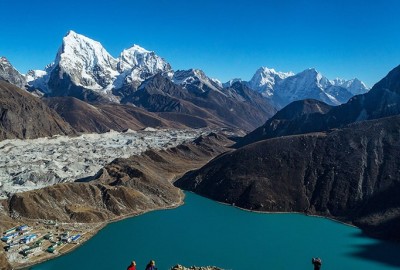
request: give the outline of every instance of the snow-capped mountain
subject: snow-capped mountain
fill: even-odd
[[[331,105],[338,105],[346,102],[354,95],[360,93],[364,93],[368,91],[368,87],[358,79],[348,80],[335,79],[331,81],[313,68],[308,69],[296,74],[289,72],[279,72],[265,67],[261,67],[256,72],[252,78],[247,84],[250,88],[260,93],[265,97],[269,99],[278,107],[282,107],[293,101],[304,99],[316,99],[327,103]],[[224,84],[229,87],[230,82]]]
[[[274,92],[274,88],[276,84],[277,83],[282,80],[289,77],[294,75],[294,73],[290,72],[278,72],[273,69],[270,69],[266,67],[260,67],[256,72],[248,83],[248,86],[253,89],[257,91],[266,97],[270,97],[273,96]]]
[[[146,79],[160,72],[167,74],[171,71],[171,67],[168,63],[151,51],[149,51],[137,45],[123,51],[118,58],[112,57],[100,43],[77,33],[73,31],[69,31],[63,39],[62,45],[58,51],[56,58],[53,64],[48,65],[44,71],[36,70],[29,71],[27,75],[29,87],[32,89],[39,89],[46,94],[58,96],[69,95],[84,99],[96,99],[98,95],[117,102],[119,98],[114,95],[112,90],[120,88],[125,85],[131,85],[135,89]]]
[[[330,81],[332,85],[339,86],[345,88],[351,93],[354,95],[364,94],[365,93],[369,91],[369,89],[363,82],[356,78],[350,80],[346,80],[338,78],[334,79],[335,80]]]
[[[13,67],[10,63],[5,57],[1,57],[0,60],[0,80],[4,80],[13,84],[19,87],[20,88],[24,88],[26,84],[26,80],[24,76]]]
[[[338,105],[347,101],[352,95],[345,88],[332,85],[330,81],[320,73],[313,68],[311,68],[280,81],[274,86],[274,96],[278,97],[281,102],[285,105],[297,100],[308,99],[316,99],[331,105]]]
[[[38,89],[43,92],[50,95],[77,95],[78,89],[86,89],[103,94],[110,92],[113,83],[115,79],[119,74],[117,70],[118,61],[110,55],[100,43],[77,33],[73,31],[69,31],[63,39],[62,44],[58,51],[54,62],[46,67],[44,71],[38,70],[30,70],[27,75],[28,84],[31,89]]]
[[[168,63],[162,58],[157,55],[152,51],[149,51],[137,45],[133,45],[131,48],[124,50],[120,55],[117,66],[118,71],[120,74],[117,80],[114,84],[114,88],[118,88],[125,84],[133,84],[137,88],[143,81],[152,76],[158,73],[169,74],[172,70],[170,64]]]
[[[223,84],[219,80],[209,78],[202,70],[194,69],[173,71],[170,64],[153,52],[136,45],[122,51],[118,58],[112,57],[100,43],[70,30],[65,37],[53,63],[47,66],[45,70],[30,70],[26,76],[30,92],[36,89],[50,96],[73,96],[83,100],[98,101],[105,101],[109,100],[117,102],[124,100],[137,90],[144,81],[157,74],[161,74],[176,84],[197,95],[201,95],[210,91],[216,91],[224,95],[230,94],[222,89],[231,87],[235,82],[242,82],[241,79],[235,79]],[[368,88],[359,79],[347,80],[336,79],[331,82],[314,69],[309,69],[295,75],[291,72],[279,72],[273,69],[261,67],[256,72],[250,81],[244,83],[250,88],[260,93],[279,108],[295,100],[313,98],[335,105],[345,102],[353,95],[367,92]]]
[[[99,90],[109,89],[118,74],[117,69],[117,65],[118,61],[109,54],[100,43],[69,30],[69,33],[63,38],[63,42],[61,47],[57,54],[55,63],[59,68],[58,74],[61,79],[65,74],[70,77],[72,82],[77,86],[81,86],[88,89]]]

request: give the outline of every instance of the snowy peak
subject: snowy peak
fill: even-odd
[[[330,86],[332,86],[331,85],[330,81],[314,68],[309,68],[293,76],[299,82],[299,86],[305,88],[316,86],[322,89],[324,89]]]
[[[134,45],[128,49],[123,50],[118,60],[117,68],[120,75],[117,80],[114,84],[114,87],[118,88],[125,84],[129,84],[135,87],[139,86],[141,82],[154,75],[160,73],[166,73],[171,72],[171,65],[162,58],[157,55],[153,51],[149,51],[137,45]]]
[[[268,97],[272,96],[274,91],[274,87],[276,83],[286,78],[295,75],[291,72],[278,72],[273,69],[270,69],[266,67],[260,67],[256,72],[248,83],[249,87],[261,93],[263,96]]]
[[[61,80],[64,73],[68,74],[74,84],[78,86],[82,86],[86,88],[99,90],[109,87],[113,80],[118,74],[117,69],[117,60],[112,57],[104,48],[100,43],[77,33],[70,31],[63,39],[62,45],[58,52],[56,59],[56,65],[58,65],[61,71],[59,75]]]
[[[278,72],[273,69],[265,67],[260,67],[256,72],[252,78],[247,84],[252,89],[262,94],[263,96],[274,100],[278,105],[283,106],[291,102],[296,100],[312,98],[323,101],[332,105],[337,105],[345,102],[354,95],[364,93],[368,91],[368,89],[364,83],[357,79],[346,81],[347,80],[336,79],[331,81],[314,68],[310,68],[296,74],[289,72]]]
[[[347,101],[352,95],[345,88],[333,85],[329,80],[314,68],[309,68],[293,76],[287,78],[279,82],[274,89],[276,95],[282,102],[285,105],[297,100],[308,99],[314,99],[319,100],[331,105],[338,105]]]
[[[118,68],[119,72],[123,72],[130,69],[135,68],[143,68],[154,74],[166,71],[171,70],[171,66],[165,60],[158,56],[152,51],[149,51],[137,45],[133,45],[131,48],[123,50],[118,60]]]
[[[54,63],[48,66],[45,71],[29,71],[28,78],[30,88],[39,89],[45,93],[55,95],[69,95],[71,91],[71,86],[77,86],[86,89],[92,90],[101,95],[111,100],[118,100],[118,97],[114,96],[111,90],[121,88],[127,84],[136,88],[146,79],[158,73],[164,73],[170,76],[171,70],[171,66],[165,60],[158,56],[153,52],[136,45],[122,51],[120,55],[117,59],[110,55],[101,43],[84,36],[73,31],[69,31],[64,37],[62,41],[62,45],[59,49]],[[75,89],[75,93],[80,90]]]
[[[369,91],[369,89],[363,82],[356,78],[350,80],[346,80],[338,78],[335,79],[331,81],[331,83],[336,86],[339,86],[345,88],[351,93],[354,95],[364,94],[365,93]]]

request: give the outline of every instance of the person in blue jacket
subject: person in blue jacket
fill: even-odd
[[[146,270],[157,270],[157,268],[155,266],[155,261],[153,260],[151,260],[147,265],[145,269]]]

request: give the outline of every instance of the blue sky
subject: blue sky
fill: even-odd
[[[340,77],[348,79],[357,77],[371,86],[388,73],[391,69],[400,64],[400,22],[399,18],[400,2],[395,0],[366,1],[356,0],[270,0],[223,1],[213,0],[188,0],[184,1],[150,0],[139,1],[129,0],[101,1],[103,0],[36,1],[0,0],[0,55],[6,56],[15,67],[23,73],[30,69],[41,69],[53,60],[64,36],[70,29],[100,42],[116,58],[123,49],[135,44],[155,52],[169,62],[174,69],[201,68],[210,76],[225,81],[236,76],[248,80],[261,65],[281,71],[299,72],[310,67],[314,67],[330,79]]]

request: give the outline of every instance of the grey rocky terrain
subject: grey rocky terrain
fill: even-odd
[[[159,150],[166,149],[191,140],[210,131],[201,129],[193,130],[178,130],[164,129],[160,130],[148,128],[141,131],[134,131],[130,130],[122,133],[113,131],[101,134],[84,134],[76,137],[58,136],[50,138],[41,138],[30,140],[5,140],[0,142],[0,198],[4,198],[16,192],[26,191],[64,182],[70,182],[79,179],[93,176],[105,165],[117,158],[127,158],[133,155],[137,155],[149,149]]]

